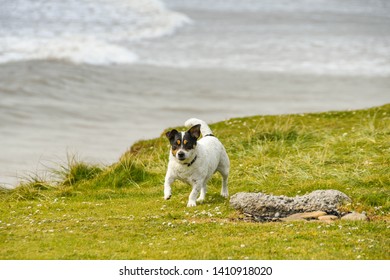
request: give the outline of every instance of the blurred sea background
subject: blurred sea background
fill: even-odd
[[[168,127],[182,125],[187,118],[196,117],[212,122],[243,116],[316,112],[365,108],[390,103],[390,1],[382,0],[171,0],[0,0],[0,185],[12,187],[31,174],[45,173],[50,168],[65,162],[70,155],[76,155],[86,161],[107,164],[114,162],[137,140],[157,137]]]

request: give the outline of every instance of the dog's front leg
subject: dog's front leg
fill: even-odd
[[[206,183],[203,183],[203,184],[200,190],[200,195],[198,199],[197,200],[198,203],[203,203],[205,199],[207,188]]]
[[[201,190],[202,185],[198,183],[196,183],[192,185],[192,190],[189,196],[189,200],[187,206],[188,207],[192,207],[196,206],[196,200],[200,190]]]
[[[165,178],[164,187],[164,198],[165,200],[169,200],[171,197],[171,184],[175,181],[175,177],[169,175],[169,173],[168,172]]]

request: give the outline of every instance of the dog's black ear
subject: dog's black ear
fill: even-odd
[[[201,125],[199,124],[197,125],[196,125],[190,128],[188,131],[192,137],[196,138],[197,139],[199,138],[201,133],[200,130]]]
[[[169,140],[171,143],[174,139],[176,134],[177,135],[179,132],[177,130],[173,129],[173,130],[167,132],[166,135],[166,136]]]

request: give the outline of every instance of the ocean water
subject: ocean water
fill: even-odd
[[[241,70],[308,73],[340,75],[389,75],[390,31],[390,2],[386,0],[305,0],[292,1],[286,0],[216,0],[211,2],[206,0],[168,0],[164,3],[158,0],[16,0],[12,1],[0,0],[0,63],[23,60],[46,59],[101,65],[128,63],[139,63],[163,66],[209,68],[218,67]],[[169,38],[165,40],[154,40],[163,37]]]
[[[344,75],[390,75],[389,55],[390,51],[390,2],[385,0],[300,0],[296,1],[282,0],[245,0],[241,1],[227,0],[205,1],[184,1],[177,0],[168,2],[172,8],[187,12],[195,23],[188,27],[189,31],[171,38],[162,44],[147,44],[147,48],[140,47],[139,55],[145,63],[154,65],[192,67],[220,67],[232,69],[272,72]],[[151,49],[156,55],[148,56]]]
[[[180,125],[188,118],[196,116],[212,122],[234,117],[261,114],[299,113],[343,109],[358,109],[390,102],[390,2],[386,0],[240,0],[164,0],[0,0],[0,184],[10,187],[30,174],[45,173],[50,168],[66,162],[67,156],[75,154],[83,160],[109,164],[115,161],[137,140],[159,136],[166,127]]]
[[[122,46],[123,43],[159,37],[170,34],[179,26],[189,21],[188,17],[165,9],[161,2],[153,0],[126,1],[122,0],[34,0],[16,0],[12,1],[2,0],[0,14],[0,63],[21,60],[46,59],[56,59],[79,63],[97,64],[130,63],[137,61],[137,55],[127,48]]]

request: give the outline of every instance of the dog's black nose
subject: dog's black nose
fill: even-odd
[[[178,158],[180,159],[184,159],[185,155],[185,153],[181,151],[178,153]]]

